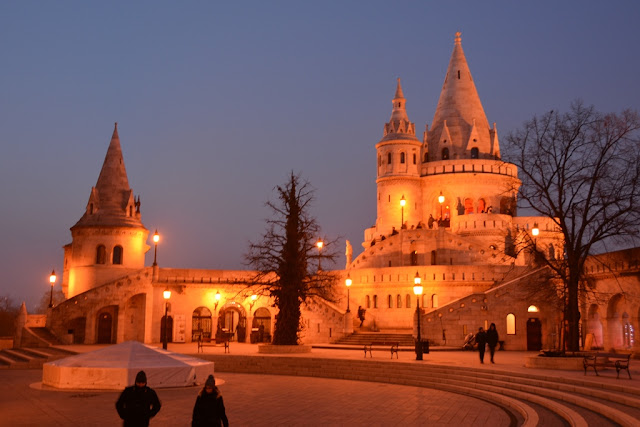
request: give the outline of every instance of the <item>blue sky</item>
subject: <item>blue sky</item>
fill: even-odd
[[[532,116],[552,109],[565,110],[577,97],[605,112],[640,107],[639,3],[630,1],[592,2],[501,2],[305,1],[171,2],[12,1],[0,3],[0,222],[1,226],[0,293],[32,306],[47,289],[50,269],[62,272],[63,246],[71,241],[69,228],[80,218],[99,173],[113,128],[117,120],[131,188],[142,198],[142,221],[149,230],[159,229],[163,237],[157,258],[163,267],[226,269],[242,268],[248,241],[260,238],[268,212],[263,205],[292,170],[299,172],[317,189],[313,211],[326,235],[349,239],[359,254],[364,230],[375,222],[375,146],[390,115],[396,77],[401,77],[409,115],[419,134],[432,121],[457,30],[462,32],[463,47],[490,124],[496,122],[501,139]]]

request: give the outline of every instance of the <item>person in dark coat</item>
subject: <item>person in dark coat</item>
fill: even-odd
[[[155,391],[147,386],[147,379],[144,371],[139,371],[135,380],[135,385],[125,388],[116,403],[116,408],[120,417],[123,421],[123,426],[128,427],[134,427],[141,426],[145,427],[149,425],[149,420],[157,414],[161,408],[161,404]]]
[[[480,361],[483,365],[484,359],[485,349],[487,341],[487,335],[483,328],[484,327],[480,327],[478,332],[475,337],[475,340],[478,346]]]
[[[207,426],[221,426],[228,427],[229,423],[225,411],[223,399],[219,390],[215,385],[215,380],[213,375],[209,375],[205,383],[205,387],[198,394],[193,411],[192,422],[192,427]]]
[[[486,333],[486,338],[490,353],[490,357],[491,363],[495,363],[494,360],[494,356],[495,350],[499,340],[499,336],[496,327],[495,323],[491,323],[490,327]]]

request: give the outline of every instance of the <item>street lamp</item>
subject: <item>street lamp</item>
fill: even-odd
[[[537,236],[539,235],[539,231],[538,224],[536,223],[534,223],[534,225],[531,231],[531,232],[534,237],[534,254],[537,253]]]
[[[163,345],[163,349],[167,351],[168,333],[168,308],[169,302],[168,302],[171,296],[171,292],[167,287],[163,292],[163,297],[165,301],[165,309],[164,324]]]
[[[51,308],[53,307],[53,299],[52,301],[53,288],[55,284],[57,277],[54,270],[53,269],[50,275],[49,280],[51,286],[50,297],[50,302],[48,307]]]
[[[401,210],[401,226],[400,228],[402,229],[404,225],[404,207],[406,203],[406,201],[404,196],[403,194],[400,200]]]
[[[440,220],[442,220],[444,219],[443,216],[442,204],[444,203],[445,199],[445,198],[442,193],[442,190],[438,198],[438,202],[440,203]]]
[[[253,307],[256,302],[257,298],[257,295],[255,294],[254,293],[251,297],[250,306],[250,312],[251,312]]]
[[[219,303],[221,298],[221,293],[220,295],[219,291],[216,291],[215,298],[215,307],[214,311],[217,310],[217,307]]]
[[[154,249],[154,259],[153,266],[157,266],[157,248],[160,237],[158,233],[157,229],[156,229],[153,235]]]
[[[347,277],[345,280],[345,284],[347,288],[348,292],[347,304],[347,308],[346,313],[350,312],[349,299],[350,301],[350,287],[352,284],[352,278],[351,280],[350,275],[349,273]]]
[[[421,279],[417,271],[414,280],[414,285],[413,289],[415,294],[417,298],[416,312],[417,318],[417,340],[415,352],[416,352],[416,360],[423,360],[423,351],[421,337],[420,314],[420,297],[423,292],[423,287],[421,284]]]
[[[316,244],[316,245],[318,249],[318,254],[319,258],[318,265],[318,271],[322,270],[321,269],[321,251],[323,247],[324,243],[321,239],[319,239]]]

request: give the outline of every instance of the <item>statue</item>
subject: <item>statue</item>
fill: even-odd
[[[349,241],[350,240],[346,240],[346,253],[345,251],[346,259],[346,267],[344,268],[348,268],[352,261],[352,246]]]

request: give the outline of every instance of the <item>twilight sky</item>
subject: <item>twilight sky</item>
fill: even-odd
[[[344,238],[351,240],[355,255],[360,253],[364,230],[376,219],[375,147],[389,118],[396,77],[401,77],[409,116],[421,138],[425,124],[431,124],[457,31],[461,31],[464,50],[489,122],[496,122],[501,141],[528,118],[552,109],[566,111],[571,101],[580,98],[604,112],[640,107],[640,3],[632,1],[584,2],[537,1],[533,2],[275,1],[107,1],[5,1],[0,4],[0,294],[33,307],[48,287],[50,269],[62,273],[63,245],[71,242],[70,228],[81,217],[102,165],[116,120],[130,184],[141,200],[142,221],[151,232],[157,228],[163,236],[157,257],[161,267],[223,269],[241,269],[248,241],[260,238],[268,212],[263,205],[292,170],[301,173],[317,190],[313,211],[327,236],[342,237],[339,253],[344,253]],[[147,266],[153,261],[153,249],[147,255]],[[344,256],[335,267],[344,268]]]

